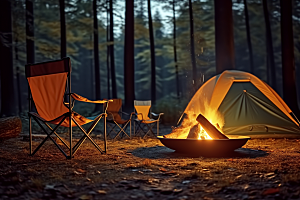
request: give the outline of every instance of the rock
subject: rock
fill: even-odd
[[[191,182],[192,181],[186,180],[181,182],[183,183],[181,184],[187,184]]]
[[[154,193],[150,191],[145,193],[146,197],[151,198],[149,197],[154,197]]]

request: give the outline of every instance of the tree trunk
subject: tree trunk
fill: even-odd
[[[26,47],[27,63],[35,63],[35,55],[34,38],[34,17],[33,0],[26,0]]]
[[[94,59],[95,77],[95,95],[97,100],[101,99],[101,95],[100,80],[100,74],[99,59],[98,34],[98,29],[97,10],[97,0],[93,0],[93,17],[94,43]],[[95,112],[99,111],[101,106],[101,104],[96,104],[94,111]]]
[[[1,0],[0,3],[0,40],[0,45],[1,65],[0,69],[1,89],[1,109],[0,116],[10,116],[16,114],[15,96],[14,89],[14,83],[13,60],[12,37],[12,27],[11,4],[11,0]]]
[[[133,103],[135,98],[134,87],[134,0],[126,0],[125,27],[125,34],[124,65],[124,82],[125,104],[125,108],[128,109],[133,109]]]
[[[34,11],[33,0],[26,0],[26,39],[26,48],[27,64],[31,63],[35,63],[35,53],[34,34]]]
[[[189,0],[189,12],[190,30],[190,49],[191,61],[193,74],[192,79],[193,77],[193,88],[194,92],[196,92],[198,84],[197,77],[197,71],[195,58],[194,43],[194,33],[193,16],[192,4],[191,0]]]
[[[17,64],[16,69],[16,78],[17,84],[16,82],[17,92],[18,106],[18,110],[19,112],[17,113],[21,114],[22,110],[22,103],[21,96],[20,79],[20,72],[19,65]],[[18,53],[18,34],[16,34],[15,37],[15,48],[14,46],[15,52],[15,57],[16,61],[18,64],[18,58],[19,60]]]
[[[111,43],[109,47],[110,47],[110,65],[111,71],[112,89],[112,96],[113,98],[117,98],[117,94],[116,77],[115,65],[114,56],[114,29],[113,12],[113,1],[111,0],[109,0],[110,8],[110,43]]]
[[[128,109],[133,109],[133,102],[135,97],[134,94],[134,8],[134,0],[126,0],[125,22],[125,39],[124,60],[124,82],[125,104],[125,108]]]
[[[297,117],[300,117],[300,113],[297,100],[296,79],[296,74],[294,52],[293,30],[292,11],[292,0],[280,0],[281,10],[281,35],[282,67],[283,89],[283,96],[285,101],[292,110]]]
[[[155,48],[153,32],[153,27],[152,20],[151,9],[150,0],[148,0],[148,16],[149,30],[150,48],[151,66],[151,98],[152,104],[155,104],[156,100],[156,69],[155,64],[156,66],[155,59]]]
[[[235,68],[235,64],[234,43],[233,26],[232,9],[232,4],[231,0],[214,0],[215,6],[215,38],[216,60],[216,73],[219,74],[223,72],[224,70],[233,69]]]
[[[110,73],[111,75],[110,68],[110,53],[109,36],[109,11],[110,13],[109,8],[109,2],[106,3],[108,3],[107,8],[107,20],[106,33],[107,45],[108,43],[107,48],[107,55],[106,57],[107,61],[106,59],[107,65],[107,98],[109,99],[111,98],[110,89]]]
[[[22,123],[20,118],[18,117],[7,117],[3,118],[0,118],[0,141],[11,138],[16,137],[19,135],[22,130]]]
[[[253,73],[254,73],[253,57],[252,46],[250,31],[249,19],[248,10],[247,2],[248,1],[244,0],[245,12],[245,22],[246,26],[247,40],[248,47],[249,53],[250,68],[250,72]]]
[[[60,17],[61,33],[61,58],[67,57],[66,56],[66,32],[65,15],[65,4],[64,0],[59,0],[60,6]]]
[[[176,42],[176,26],[175,9],[175,0],[173,0],[173,4],[172,2],[173,8],[173,42],[174,58],[175,67],[176,79],[176,84],[177,98],[180,99],[180,93],[179,80],[179,76],[177,60]]]
[[[271,86],[275,91],[276,89],[276,82],[275,65],[274,58],[273,47],[272,36],[270,23],[269,19],[269,15],[268,11],[267,2],[266,0],[263,0],[263,7],[265,22],[266,32],[266,36],[267,54],[267,69],[268,81]]]

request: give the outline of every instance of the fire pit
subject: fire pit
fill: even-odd
[[[251,137],[241,136],[229,136],[228,135],[229,139],[212,139],[208,140],[190,139],[165,138],[161,136],[156,137],[161,141],[161,143],[167,147],[176,151],[176,152],[197,155],[202,155],[207,156],[220,155],[222,154],[231,152],[238,148],[242,147],[250,138]]]
[[[158,138],[161,142],[165,146],[178,152],[191,154],[196,155],[212,156],[221,155],[231,152],[238,148],[242,147],[250,138],[245,136],[228,136],[224,135],[220,129],[218,124],[214,125],[201,114],[199,114],[196,119],[196,125],[194,122],[192,126],[184,126],[174,129],[170,134],[162,136],[158,136]]]

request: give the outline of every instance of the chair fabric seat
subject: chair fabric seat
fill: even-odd
[[[95,120],[98,116],[94,116],[90,117],[87,118],[73,111],[72,113],[72,117],[78,122],[78,124],[82,126],[83,125],[91,122]],[[32,112],[29,113],[34,116],[39,118],[41,121],[46,122],[53,124],[58,125],[67,113],[65,113],[57,118],[56,118],[52,120],[47,120],[41,117],[38,113]],[[67,127],[69,127],[70,123],[69,122],[69,117],[65,117],[67,118],[62,122],[60,126]],[[76,127],[77,126],[72,120],[72,127]]]

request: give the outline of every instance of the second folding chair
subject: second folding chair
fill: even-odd
[[[145,101],[135,100],[134,102],[134,106],[136,113],[136,119],[134,120],[134,135],[139,135],[137,134],[142,133],[140,134],[143,138],[146,136],[150,133],[155,136],[157,136],[159,135],[159,123],[161,115],[165,114],[163,113],[156,114],[150,111],[151,109],[151,100]],[[157,130],[156,135],[154,133],[152,129],[156,124]],[[135,125],[135,124],[137,124],[137,128]],[[156,119],[152,118],[155,117],[156,117]],[[149,116],[150,113],[150,118]]]
[[[124,112],[122,112],[122,99],[112,99],[112,101],[105,104],[106,111],[108,116],[107,117],[107,125],[110,129],[110,131],[108,131],[108,136],[113,133],[115,133],[114,137],[111,137],[114,139],[118,137],[118,136],[122,137],[126,136],[130,138],[131,138],[131,120],[132,114],[128,114]],[[129,124],[129,135],[126,131],[126,130]],[[121,118],[125,115],[127,115],[126,119]],[[108,104],[108,108],[107,106]]]

